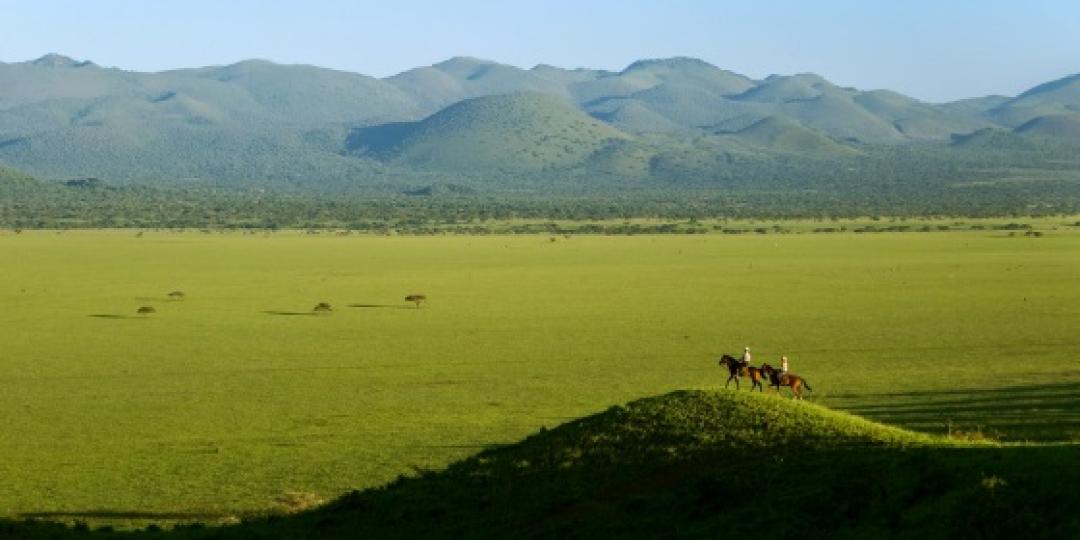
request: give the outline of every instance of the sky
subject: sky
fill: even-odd
[[[757,79],[772,74],[817,73],[840,85],[866,89],[889,88],[933,103],[991,94],[1014,95],[1041,83],[1080,72],[1080,0],[807,0],[803,1],[649,0],[441,0],[354,1],[338,0],[0,0],[0,62],[26,61],[53,52],[111,67],[147,71],[226,64],[249,58],[316,65],[382,77],[456,56],[473,56],[527,68],[539,64],[619,70],[637,59],[688,55]]]

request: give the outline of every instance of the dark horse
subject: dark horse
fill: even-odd
[[[738,389],[740,384],[739,378],[745,376],[751,377],[752,385],[751,391],[756,388],[763,392],[763,386],[761,381],[765,379],[765,375],[761,368],[753,367],[725,353],[718,362],[721,367],[727,367],[729,374],[725,387],[727,387],[733,379]]]
[[[778,394],[780,390],[780,386],[790,386],[793,395],[793,399],[802,399],[802,395],[801,388],[803,387],[812,392],[810,385],[801,377],[790,373],[781,375],[775,368],[766,363],[762,365],[761,370],[767,375],[770,380],[770,386],[775,388]]]

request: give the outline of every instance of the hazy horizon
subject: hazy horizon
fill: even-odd
[[[127,0],[87,4],[66,0],[27,4],[10,0],[0,0],[0,16],[9,34],[0,48],[0,62],[22,62],[53,52],[125,70],[148,72],[226,64],[257,58],[284,64],[306,64],[383,77],[457,56],[470,56],[525,68],[546,64],[569,69],[580,67],[618,71],[638,59],[689,56],[759,80],[771,74],[818,73],[836,84],[864,89],[891,89],[932,103],[989,95],[1015,95],[1033,86],[1080,72],[1080,41],[1071,38],[1080,30],[1080,5],[1062,1],[956,3],[946,6],[922,0],[893,6],[867,5],[846,0],[835,0],[807,5],[788,0],[762,7],[725,2],[683,1],[670,3],[595,1],[585,5],[564,1],[508,6],[480,1],[445,4],[428,0],[393,6],[335,0],[307,3],[243,0],[223,5],[203,0],[188,3],[180,10]]]

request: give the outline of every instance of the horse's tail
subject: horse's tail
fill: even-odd
[[[812,392],[813,390],[805,379],[802,380],[803,384],[807,390]]]

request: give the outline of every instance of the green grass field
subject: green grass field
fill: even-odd
[[[0,454],[0,515],[40,514],[66,519],[115,513],[204,519],[270,510],[296,498],[331,498],[350,489],[376,486],[418,469],[440,468],[491,445],[513,442],[535,432],[630,400],[687,388],[716,388],[724,383],[715,358],[750,344],[759,362],[791,356],[793,370],[811,382],[813,402],[926,432],[978,431],[1009,441],[1077,441],[1080,435],[1080,231],[1066,226],[1072,219],[1043,223],[1044,237],[1034,238],[991,230],[949,233],[722,235],[549,238],[545,236],[433,237],[314,236],[293,232],[259,235],[148,232],[140,238],[130,231],[0,233],[0,411],[4,415]],[[419,310],[401,300],[409,293],[426,293],[430,303]],[[312,306],[325,300],[335,306],[332,314],[311,315]],[[182,302],[165,298],[173,289],[187,292]],[[143,317],[134,312],[151,304],[158,313]]]

